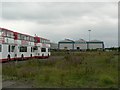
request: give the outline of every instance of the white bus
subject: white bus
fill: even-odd
[[[14,37],[14,32],[10,30],[4,28],[0,28],[0,62],[5,61],[14,60],[15,56],[14,52],[15,48]]]
[[[23,34],[16,32],[14,32],[15,38],[15,43],[16,47],[15,54],[17,60],[20,59],[25,60],[23,59],[34,58],[35,55],[34,50],[34,41],[35,41],[33,36],[28,36],[30,35]]]
[[[41,58],[46,58],[50,56],[50,50],[49,52],[50,45],[49,42],[48,44],[49,40],[38,37],[35,37],[28,35],[16,32],[6,29],[2,28],[0,28],[0,62],[8,61],[13,60],[19,60],[19,59],[21,60],[38,57]]]
[[[38,58],[48,58],[50,55],[50,41],[46,39],[39,37],[35,37],[35,57]]]

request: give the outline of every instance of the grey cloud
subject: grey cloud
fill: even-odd
[[[106,12],[106,9],[105,11],[102,9],[105,9],[100,7],[102,5],[104,8],[107,5],[109,9],[111,7],[110,5],[106,3],[106,4],[104,3],[25,3],[21,2],[23,3],[3,3],[3,14],[2,14],[4,19],[8,19],[12,20],[17,19],[30,20],[37,21],[39,23],[45,23],[46,21],[47,25],[49,23],[58,23],[55,21],[62,22],[61,19],[65,19],[66,20],[68,18],[74,18],[72,19],[77,18],[85,15],[92,16],[90,15],[95,16],[97,13],[100,18],[102,13],[103,15],[103,12]],[[110,15],[108,11],[108,13],[111,17],[111,13]]]
[[[91,34],[91,38],[94,39],[99,39],[104,41],[109,45],[114,46],[114,44],[117,45],[117,38],[116,38],[118,34],[117,33],[117,18],[118,20],[117,11],[117,3],[109,3],[105,2],[99,3],[72,3],[64,3],[66,2],[60,3],[36,3],[24,3],[26,2],[19,3],[13,2],[15,3],[8,3],[8,2],[2,4],[2,16],[3,20],[14,21],[19,21],[23,20],[25,21],[27,26],[29,27],[29,23],[28,25],[27,22],[31,22],[37,25],[34,26],[34,27],[26,31],[30,31],[30,34],[36,33],[40,36],[45,37],[57,42],[58,41],[65,38],[70,38],[75,40],[81,38],[88,40],[88,30],[90,29],[92,30]]]

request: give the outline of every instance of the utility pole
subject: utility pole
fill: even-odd
[[[87,30],[89,31],[89,42],[90,40],[90,34],[91,30]]]

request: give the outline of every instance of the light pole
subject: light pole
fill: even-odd
[[[90,34],[91,30],[87,30],[89,31],[89,42],[90,40]]]

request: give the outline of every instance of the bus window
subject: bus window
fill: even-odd
[[[7,31],[7,37],[11,38],[12,36],[12,32]]]
[[[19,33],[18,35],[18,39],[21,39],[21,35]]]
[[[29,41],[29,36],[27,36],[27,40]]]
[[[0,52],[2,52],[2,45],[0,45]]]
[[[36,46],[34,46],[33,50],[38,50],[38,47]]]
[[[27,52],[27,47],[25,46],[21,46],[19,49],[20,52]]]
[[[27,40],[27,36],[24,36],[24,40]]]
[[[7,33],[4,29],[2,32],[2,36],[7,36]]]
[[[23,40],[24,40],[24,35],[20,34],[20,39]]]
[[[46,48],[41,48],[41,52],[46,52]]]
[[[32,38],[31,36],[31,40],[29,41],[34,42],[35,41],[33,36]]]
[[[11,52],[14,52],[15,46],[11,46]]]
[[[21,40],[24,40],[24,35],[21,35]]]

